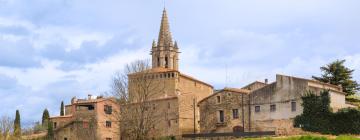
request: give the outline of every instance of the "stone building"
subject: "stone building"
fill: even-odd
[[[243,131],[249,129],[249,100],[248,95],[250,92],[250,90],[244,89],[229,88],[225,88],[205,98],[198,103],[200,107],[200,124],[202,133],[221,132]]]
[[[152,67],[151,69],[133,73],[128,75],[129,83],[128,87],[129,93],[129,97],[132,102],[133,103],[122,107],[125,109],[133,108],[142,102],[139,98],[143,92],[138,89],[144,90],[144,84],[146,84],[146,88],[151,89],[148,100],[145,101],[152,105],[154,111],[156,123],[153,128],[152,132],[152,136],[156,137],[173,136],[179,136],[185,133],[193,133],[194,131],[199,131],[199,110],[197,106],[197,102],[213,93],[213,87],[209,84],[184,74],[179,71],[179,49],[177,42],[173,42],[171,34],[166,10],[164,9],[162,17],[158,41],[152,43],[151,53],[152,57]],[[128,124],[124,123],[121,123],[121,130],[125,129]],[[125,139],[126,139],[126,136],[121,136]],[[124,121],[125,122],[129,122],[132,120]]]
[[[240,94],[244,99],[240,103],[247,103],[245,104],[239,104],[239,102],[233,100],[239,100],[239,95],[234,96],[234,92],[230,92],[225,90],[202,100],[199,104],[200,108],[200,114],[213,114],[211,115],[201,115],[200,122],[213,123],[218,124],[222,117],[226,116],[222,125],[217,125],[213,126],[201,125],[200,132],[222,132],[226,131],[228,132],[238,130],[238,126],[244,126],[244,131],[274,131],[278,134],[287,134],[298,133],[298,129],[293,128],[293,119],[302,113],[301,98],[307,91],[314,91],[317,95],[323,90],[329,90],[330,92],[331,108],[335,111],[342,108],[353,107],[345,103],[345,93],[343,93],[341,87],[312,80],[282,75],[276,75],[276,81],[270,84],[258,82],[255,82],[244,87],[242,89],[252,90],[247,94]],[[244,122],[238,122],[237,118],[231,117],[234,116],[234,109],[238,108],[244,108],[248,110],[244,111],[244,117],[238,117],[246,121]],[[218,99],[215,98],[221,98],[221,104],[228,104],[226,106],[219,106],[220,104],[213,103]],[[208,108],[216,108],[215,110],[207,109]]]
[[[97,139],[106,140],[112,140],[119,139],[119,126],[117,116],[118,118],[117,112],[119,108],[116,102],[113,98],[96,97],[89,95],[88,99],[76,99],[75,97],[71,100],[71,104],[65,106],[65,112],[64,116],[55,116],[50,118],[50,122],[53,123],[55,138],[57,140],[99,140]]]

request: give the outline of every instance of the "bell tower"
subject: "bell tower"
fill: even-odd
[[[170,30],[166,9],[164,9],[163,12],[162,17],[159,34],[157,44],[155,40],[154,41],[153,40],[151,53],[152,57],[152,68],[156,68],[159,67],[171,69],[178,70],[178,55],[179,51],[178,50],[178,46],[176,40],[173,44],[172,36]]]

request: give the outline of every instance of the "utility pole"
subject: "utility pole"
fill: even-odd
[[[196,113],[195,115],[196,111],[195,108],[196,110],[196,100],[197,99],[193,98],[193,113],[194,117],[193,115],[194,119],[194,120],[193,124],[194,122],[193,127],[194,128],[193,133],[196,134]]]

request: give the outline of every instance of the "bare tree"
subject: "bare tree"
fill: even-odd
[[[12,139],[12,137],[11,132],[12,134],[14,124],[12,119],[6,116],[2,116],[0,119],[0,138],[1,140],[5,140]]]
[[[129,139],[140,140],[145,140],[150,138],[151,133],[156,131],[154,126],[158,121],[156,115],[156,111],[153,104],[152,99],[155,99],[156,95],[164,92],[164,83],[161,82],[161,80],[156,80],[154,73],[150,69],[149,61],[145,60],[139,60],[125,66],[125,69],[123,73],[118,72],[113,78],[112,88],[113,94],[118,100],[120,106],[119,119],[120,125],[121,137]]]

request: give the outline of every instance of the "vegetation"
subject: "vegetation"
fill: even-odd
[[[43,112],[42,119],[42,123],[43,127],[48,127],[48,122],[50,117],[49,113],[47,109],[46,108]]]
[[[20,138],[21,136],[21,128],[20,115],[19,110],[16,110],[16,114],[14,122],[14,136]]]
[[[48,140],[52,140],[54,137],[53,123],[49,121],[47,124],[48,124],[47,134],[46,139]]]
[[[11,138],[12,137],[13,125],[13,120],[10,118],[6,116],[2,116],[0,119],[0,140],[7,139]]]
[[[127,127],[120,127],[121,129],[121,136],[127,139],[140,140],[144,140],[151,139],[150,132],[156,130],[155,125],[158,121],[159,117],[155,114],[157,110],[153,109],[153,104],[151,103],[151,99],[155,94],[163,92],[164,88],[161,82],[152,78],[148,78],[152,75],[149,70],[150,66],[148,61],[137,61],[125,66],[125,71],[122,73],[118,73],[114,76],[112,86],[112,92],[115,97],[117,97],[119,105],[123,107],[118,114],[120,123],[121,126],[125,126]],[[133,86],[128,88],[129,83],[127,82],[131,79]],[[130,78],[128,74],[132,74],[137,73],[139,74],[131,76],[136,76]]]
[[[337,60],[320,68],[323,73],[320,77],[313,76],[313,79],[326,83],[329,83],[335,85],[341,85],[343,90],[343,92],[347,93],[347,96],[354,95],[360,89],[360,85],[354,80],[353,79],[352,75],[354,71],[344,66],[345,60]]]
[[[325,90],[320,93],[320,96],[315,95],[313,92],[309,91],[302,98],[303,113],[295,118],[294,123],[296,127],[301,127],[304,131],[319,132],[325,134],[333,134],[337,135],[342,134],[360,134],[360,111],[355,109],[350,109],[348,108],[340,110],[335,113],[331,112],[330,103],[329,91]]]
[[[64,116],[65,115],[64,110],[64,102],[62,100],[60,110],[60,116]]]
[[[336,137],[320,136],[314,136],[308,135],[306,136],[301,136],[285,137],[275,137],[259,138],[247,138],[244,140],[360,140],[360,138],[357,138],[353,136],[344,135]]]

